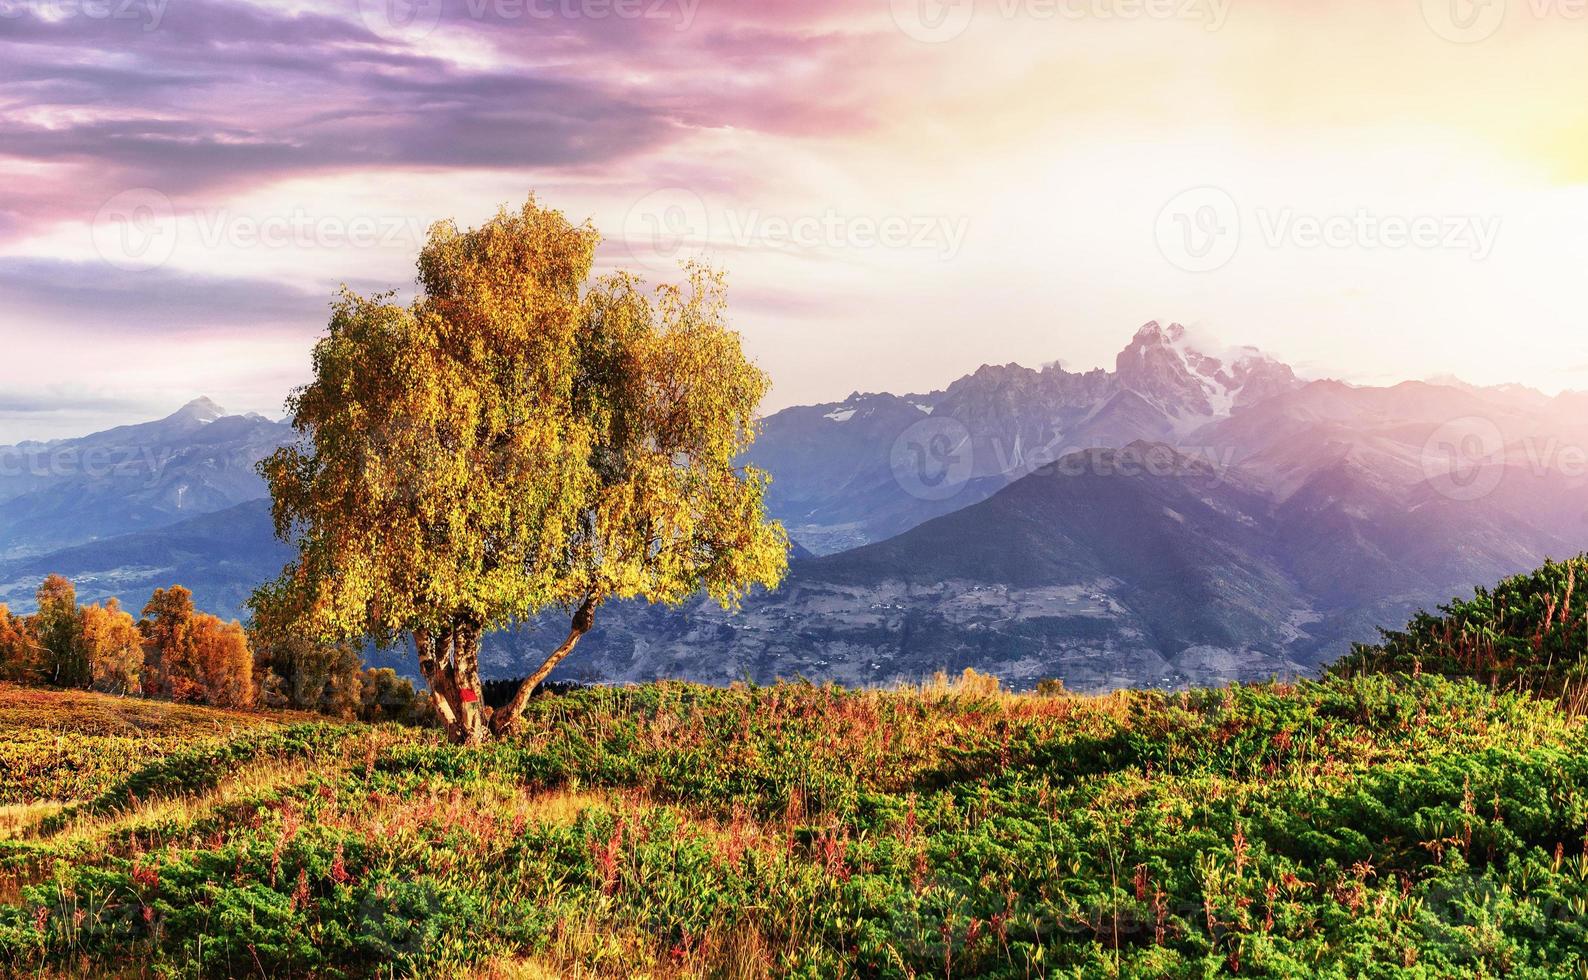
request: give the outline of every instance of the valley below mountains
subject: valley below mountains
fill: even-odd
[[[1150,323],[1138,330],[1109,372],[987,365],[935,393],[853,395],[841,402],[787,409],[769,417],[748,461],[772,474],[769,508],[797,544],[785,585],[729,614],[700,599],[675,610],[624,603],[606,606],[560,679],[614,682],[676,677],[715,682],[788,678],[882,684],[970,666],[1022,687],[1055,676],[1076,690],[1183,685],[1311,672],[1387,624],[1508,575],[1588,548],[1588,395],[1548,396],[1521,387],[1477,388],[1454,380],[1371,387],[1299,379],[1290,367],[1252,348],[1220,349],[1179,326]],[[293,435],[282,422],[226,414],[203,400],[165,420],[60,443],[0,449],[13,464],[0,475],[0,600],[26,610],[39,580],[50,571],[73,577],[86,601],[114,595],[137,608],[157,585],[186,584],[202,607],[238,616],[251,589],[276,573],[290,552],[270,535],[269,507],[252,464]],[[487,639],[481,665],[498,678],[520,674],[566,635],[566,618],[553,613]],[[411,670],[407,655],[375,653],[378,662]],[[90,449],[122,468],[85,468]]]

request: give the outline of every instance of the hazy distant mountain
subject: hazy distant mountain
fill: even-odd
[[[38,556],[0,560],[0,601],[15,610],[32,610],[37,585],[50,573],[64,574],[75,582],[80,600],[93,603],[115,596],[134,612],[142,607],[154,589],[179,584],[192,589],[198,607],[229,619],[245,617],[245,602],[256,586],[278,575],[292,553],[274,537],[268,500],[260,499],[156,529],[103,539]]]
[[[76,439],[0,447],[0,557],[10,558],[41,553],[105,537],[158,528],[264,497],[268,492],[253,466],[293,435],[290,426],[255,415],[230,416],[207,398],[198,398],[164,420],[125,426]]]
[[[983,499],[1017,479],[1077,449],[1121,446],[1142,438],[1177,443],[1196,429],[1301,385],[1290,368],[1252,348],[1223,349],[1194,339],[1182,325],[1145,324],[1117,357],[1115,371],[1068,372],[1057,366],[1036,370],[1015,365],[986,366],[932,395],[855,394],[844,402],[788,409],[769,418],[749,458],[774,476],[768,507],[803,545],[822,555],[883,539]]]
[[[1410,610],[1537,565],[1544,559],[1588,550],[1588,417],[1571,409],[1571,398],[1549,399],[1515,385],[1489,389],[1410,382],[1387,388],[1356,387],[1336,382],[1313,382],[1188,436],[1206,457],[1227,460],[1272,498],[1282,545],[1301,586],[1333,610],[1334,624],[1321,628],[1326,635],[1370,635],[1372,624],[1400,622]]]
[[[703,599],[679,613],[635,605],[607,608],[564,676],[629,680],[678,675],[711,681],[802,676],[856,683],[886,682],[971,666],[1018,684],[1060,675],[1075,688],[1186,683],[1221,676],[1264,676],[1305,670],[1288,656],[1304,622],[1316,617],[1308,599],[1272,557],[1273,532],[1266,496],[1160,444],[1137,443],[1122,450],[1087,450],[1028,475],[983,501],[879,543],[793,565],[782,589],[750,599],[739,614],[730,616]],[[510,673],[559,640],[566,626],[559,617],[548,617],[518,635],[492,637],[485,647],[485,665],[496,673]]]

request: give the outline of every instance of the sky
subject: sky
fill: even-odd
[[[414,258],[431,221],[476,224],[529,195],[603,231],[599,265],[676,279],[679,260],[702,257],[728,273],[733,323],[775,384],[765,408],[841,400],[851,391],[931,391],[987,362],[1106,368],[1143,321],[1176,321],[1289,360],[1303,375],[1377,384],[1441,375],[1559,390],[1588,387],[1588,333],[1582,325],[1588,222],[1588,4],[1571,0],[481,0],[0,0],[0,420],[0,443],[67,436],[166,414],[201,393],[236,411],[281,415],[286,392],[308,379],[309,355],[335,289],[412,291]]]

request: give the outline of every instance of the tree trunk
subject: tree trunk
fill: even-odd
[[[574,614],[568,636],[547,658],[534,674],[522,681],[509,704],[494,712],[492,720],[492,730],[498,737],[512,734],[516,729],[520,718],[532,694],[558,664],[570,654],[581,638],[593,625],[594,612],[600,600],[593,594],[584,600]]]
[[[479,628],[471,623],[458,621],[447,631],[437,634],[416,630],[415,639],[420,669],[428,685],[434,705],[450,739],[457,744],[478,745],[490,735],[478,672]]]

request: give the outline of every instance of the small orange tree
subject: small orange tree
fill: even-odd
[[[27,619],[13,614],[5,604],[0,604],[0,680],[24,683],[37,683],[45,673],[44,651],[33,634]]]
[[[201,613],[195,617],[191,634],[193,645],[192,659],[201,700],[208,704],[221,707],[246,707],[252,703],[254,694],[253,671],[254,659],[242,625],[236,621],[226,622],[211,614]]]
[[[198,688],[192,653],[192,627],[196,613],[190,591],[180,585],[167,588],[156,588],[144,608],[139,626],[146,643],[146,659],[150,675],[146,684],[146,692],[182,701],[197,700]]]
[[[79,609],[80,631],[92,674],[92,686],[97,690],[119,694],[135,693],[141,690],[141,680],[145,658],[142,635],[133,617],[121,609],[117,600],[112,598],[103,605],[87,605]]]
[[[314,355],[314,379],[289,402],[300,440],[261,463],[272,492],[277,533],[297,546],[299,557],[252,601],[256,618],[290,623],[319,639],[367,637],[384,646],[411,634],[438,713],[455,741],[472,743],[512,731],[532,691],[588,632],[602,603],[627,597],[674,604],[702,589],[730,607],[755,583],[776,586],[786,568],[787,540],[780,526],[764,518],[765,474],[735,463],[756,435],[756,408],[769,385],[726,324],[721,277],[690,266],[686,286],[660,286],[653,297],[625,273],[588,281],[598,235],[531,199],[517,212],[504,211],[480,228],[460,232],[451,222],[434,225],[418,260],[420,296],[409,306],[343,291]],[[552,607],[571,613],[570,632],[502,709],[490,713],[481,700],[478,661],[481,634]]]
[[[226,707],[247,706],[253,698],[253,656],[241,625],[195,610],[190,591],[179,585],[155,590],[146,608],[140,626],[151,663],[150,691],[180,701],[197,702]]]
[[[93,677],[87,651],[82,641],[82,633],[74,584],[63,576],[52,574],[47,576],[36,593],[37,610],[29,622],[30,629],[45,652],[47,681],[61,687],[87,687]]]

